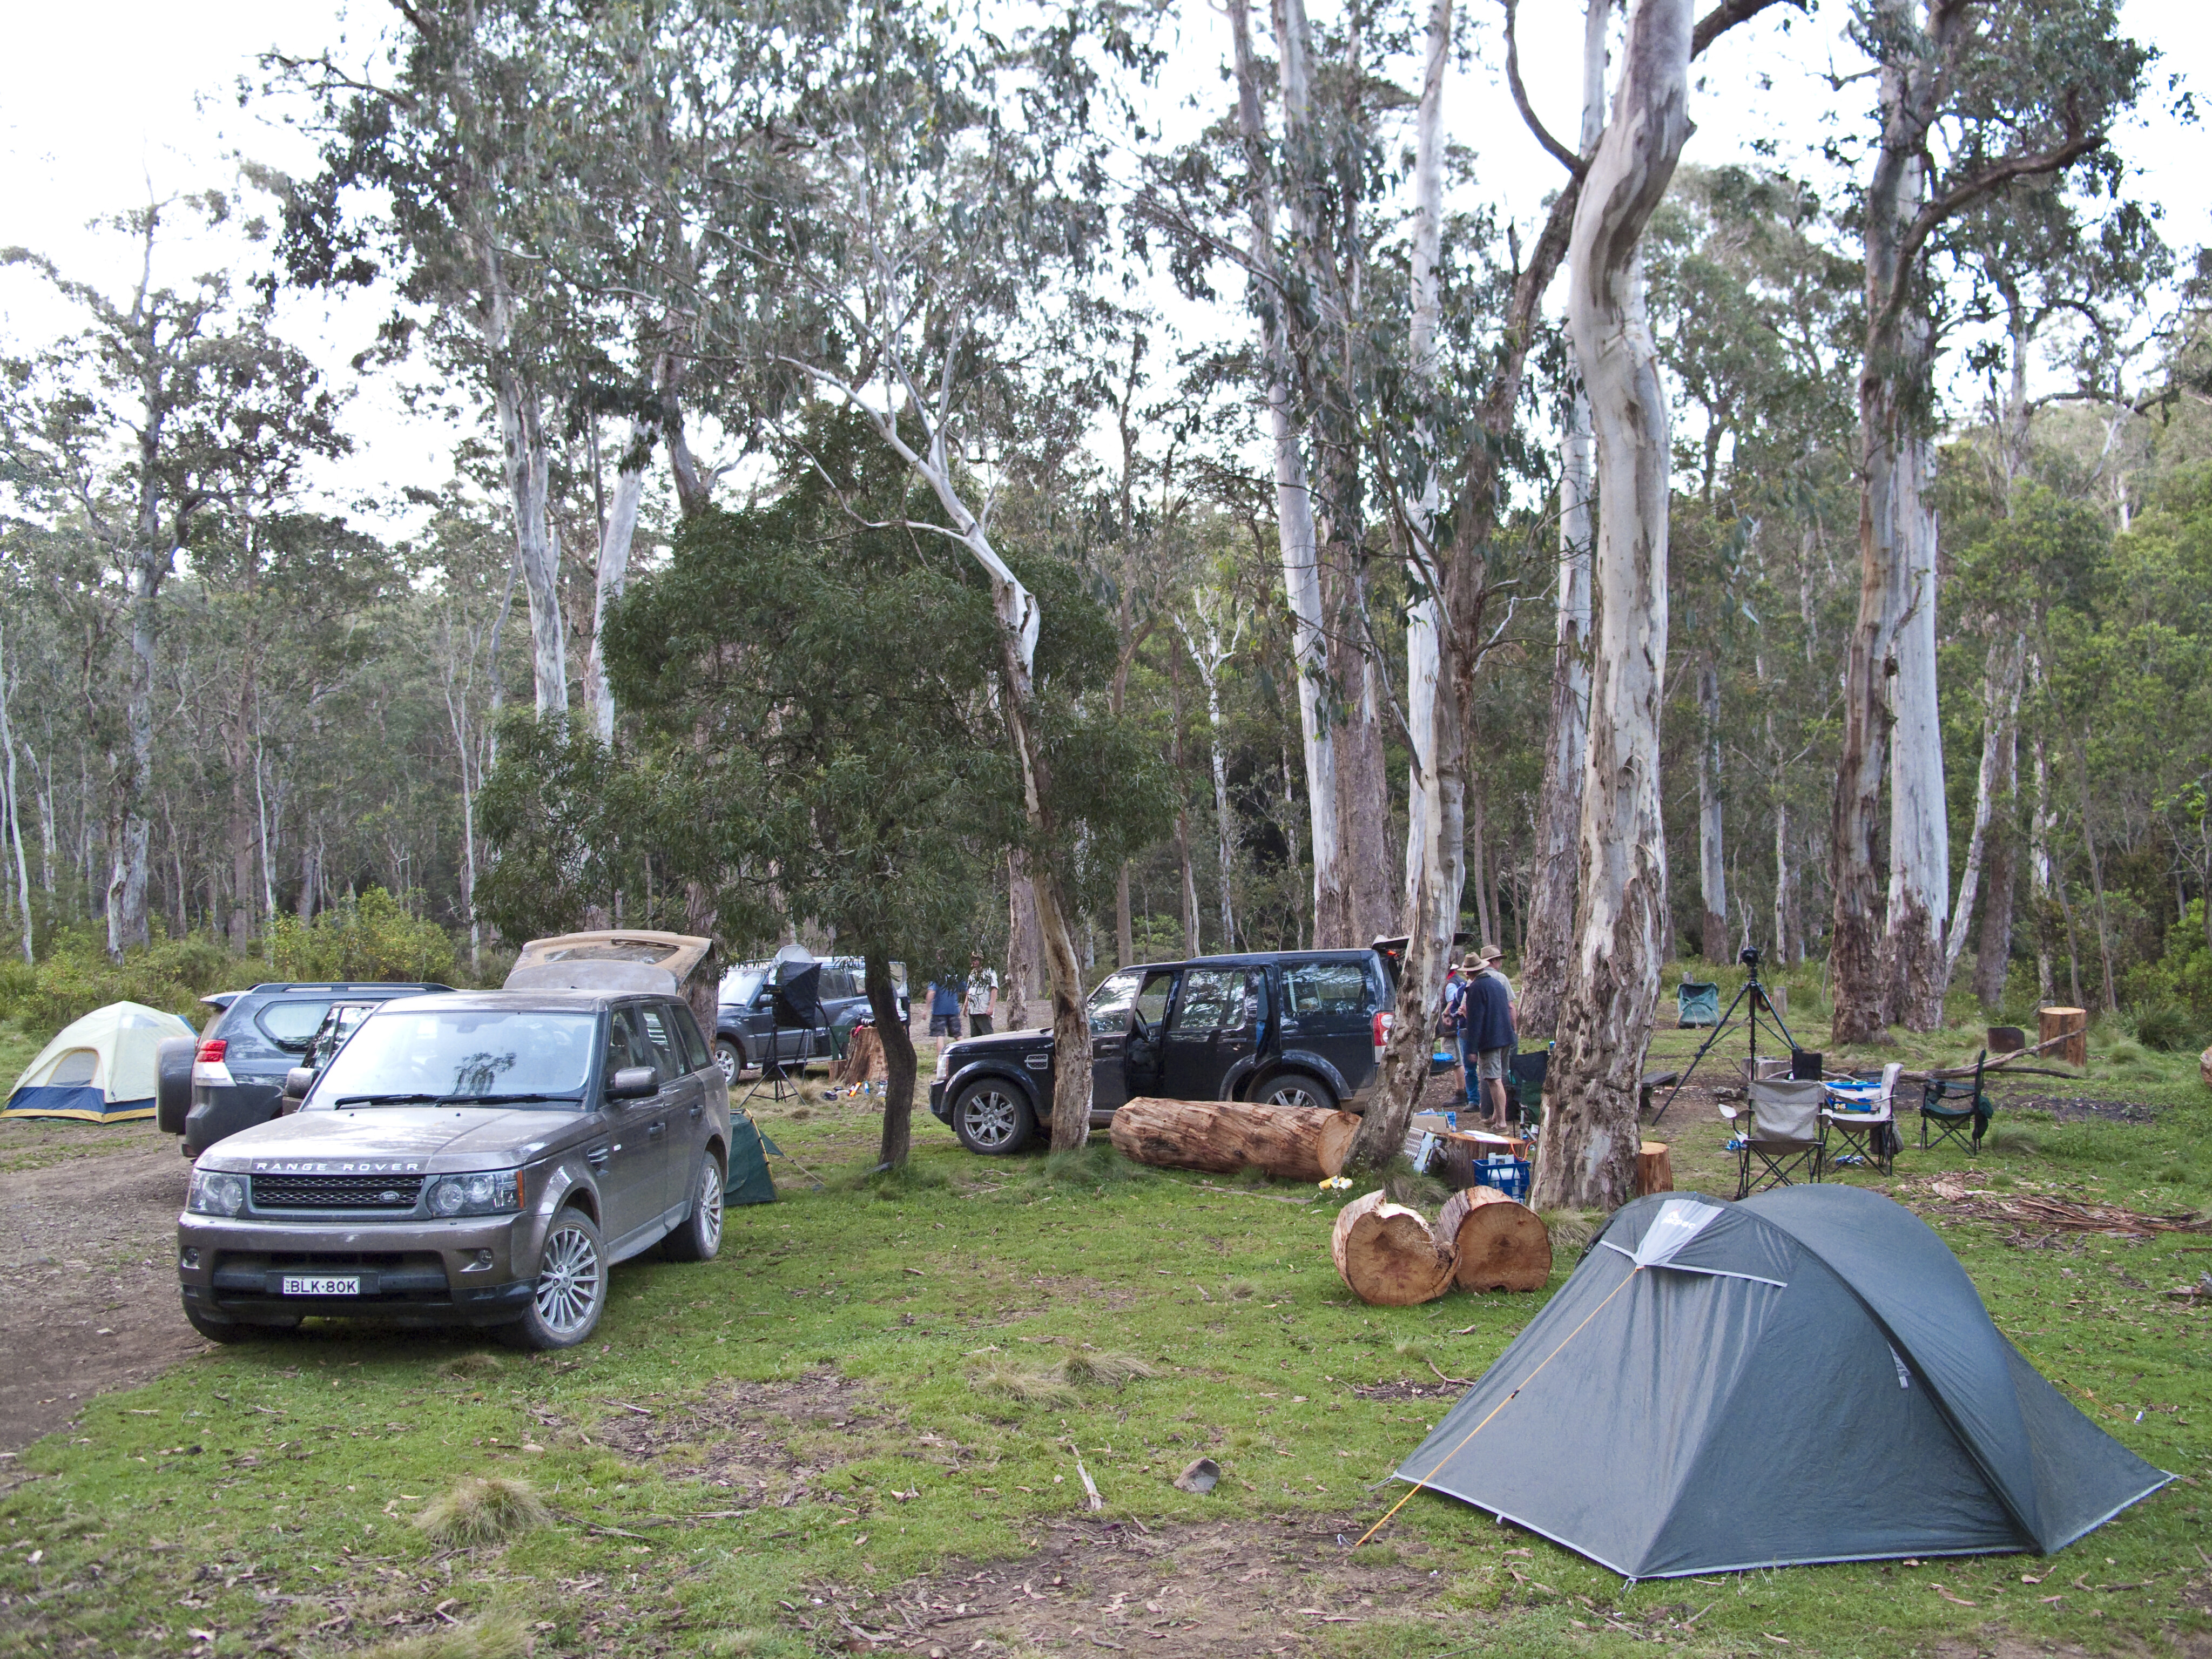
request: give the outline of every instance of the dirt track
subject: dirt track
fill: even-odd
[[[84,1397],[138,1382],[205,1347],[179,1310],[172,1253],[190,1172],[174,1139],[145,1121],[112,1126],[18,1120],[0,1121],[0,1455],[10,1454],[70,1420]],[[9,1485],[11,1456],[0,1463],[0,1488]]]

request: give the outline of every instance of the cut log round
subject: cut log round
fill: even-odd
[[[1437,1224],[1436,1237],[1454,1256],[1453,1283],[1461,1290],[1528,1291],[1541,1290],[1549,1279],[1553,1257],[1547,1228],[1535,1212],[1492,1188],[1474,1187],[1455,1194],[1446,1203]]]
[[[1115,1147],[1131,1160],[1161,1166],[1231,1174],[1253,1167],[1278,1178],[1316,1182],[1340,1174],[1360,1121],[1353,1114],[1237,1101],[1182,1101],[1139,1097],[1123,1104],[1113,1115],[1109,1137]]]
[[[1642,1141],[1639,1146],[1637,1167],[1637,1191],[1639,1195],[1674,1191],[1669,1144],[1653,1141]]]
[[[2039,1009],[2039,1047],[2054,1044],[2062,1036],[2068,1040],[2055,1046],[2055,1057],[2078,1067],[2087,1067],[2087,1057],[2086,1034],[2087,1010],[2076,1007],[2050,1006]]]
[[[1339,1214],[1332,1235],[1332,1256],[1343,1281],[1364,1302],[1372,1305],[1410,1306],[1434,1300],[1452,1285],[1454,1259],[1449,1240],[1435,1235],[1418,1211],[1389,1201],[1386,1193],[1378,1190],[1351,1201]]]
[[[2200,1056],[2200,1076],[2207,1089],[2212,1089],[2212,1048],[2208,1048]]]
[[[861,1024],[854,1026],[849,1034],[846,1057],[830,1066],[830,1082],[840,1085],[887,1079],[888,1073],[880,1036],[872,1025]]]

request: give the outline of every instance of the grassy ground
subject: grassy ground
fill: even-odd
[[[917,1575],[1000,1560],[1042,1563],[1031,1583],[1073,1594],[1105,1560],[1064,1547],[1098,1536],[1083,1513],[1079,1455],[1115,1521],[1168,1543],[1221,1522],[1270,1543],[1282,1587],[1261,1634],[1224,1629],[1210,1650],[1387,1656],[1611,1652],[1654,1639],[1695,1654],[2004,1651],[2007,1639],[2104,1651],[2212,1651],[2212,1560],[2202,1552],[2212,1419],[2203,1307],[2163,1295],[2212,1267],[2206,1235],[2066,1238],[2028,1249],[1978,1221],[1943,1228],[2002,1326],[2055,1382],[2126,1443],[2183,1480],[2058,1557],[1840,1566],[1635,1587],[1449,1500],[1419,1496],[1355,1562],[1424,1585],[1419,1614],[1331,1576],[1348,1541],[1394,1501],[1389,1474],[1461,1391],[1525,1324],[1539,1298],[1455,1296],[1417,1310],[1370,1310],[1349,1298],[1327,1259],[1333,1204],[1297,1189],[1137,1170],[1100,1146],[1069,1162],[975,1160],[925,1115],[908,1176],[870,1186],[874,1125],[863,1103],[814,1098],[759,1115],[822,1189],[779,1160],[783,1202],[732,1213],[722,1256],[704,1267],[642,1261],[617,1270],[607,1319],[587,1350],[552,1358],[487,1355],[466,1339],[326,1329],[194,1360],[145,1388],[92,1402],[78,1426],[0,1466],[21,1481],[0,1500],[0,1650],[87,1654],[351,1653],[411,1636],[409,1655],[872,1651],[882,1602]],[[1978,1166],[1987,1182],[2164,1210],[2212,1206],[2212,1102],[2179,1072],[2130,1082],[2110,1057],[2088,1085],[2035,1079],[2036,1091],[2148,1103],[2154,1121],[2067,1123],[2008,1110]],[[503,1543],[439,1543],[415,1519],[473,1477],[526,1480],[550,1518]],[[948,1623],[936,1653],[1145,1646],[1071,1613],[1063,1627]],[[1719,1125],[1684,1097],[1667,1121],[1680,1186],[1731,1193]],[[1893,1186],[1909,1198],[1967,1158],[1911,1152]],[[1201,1451],[1222,1465],[1220,1488],[1198,1498],[1169,1484]],[[1133,1358],[1153,1373],[1115,1385],[1079,1379],[1103,1355]],[[501,1508],[476,1490],[459,1499],[471,1516]],[[1662,1056],[1696,1040],[1663,1032]]]

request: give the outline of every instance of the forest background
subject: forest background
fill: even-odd
[[[112,206],[98,235],[51,250],[32,237],[6,270],[5,386],[0,386],[1,994],[42,1022],[121,994],[173,1005],[240,971],[497,977],[504,951],[528,933],[596,920],[710,927],[733,958],[794,931],[823,947],[863,939],[922,979],[982,950],[1042,1020],[1057,930],[1089,980],[1121,962],[1405,930],[1408,877],[1408,687],[1420,674],[1422,444],[1478,428],[1481,393],[1523,352],[1491,447],[1498,506],[1467,732],[1466,880],[1461,925],[1519,957],[1565,950],[1566,919],[1540,904],[1561,689],[1589,642],[1574,605],[1576,373],[1556,291],[1504,338],[1559,175],[1447,142],[1425,252],[1417,149],[1435,9],[1279,8],[1225,41],[1218,23],[1112,8],[948,16],[943,33],[831,8],[424,6],[339,35],[241,46],[238,106],[254,120],[229,160]],[[1982,33],[1975,100],[1945,112],[1930,167],[1966,167],[2051,107],[2075,46],[2120,40],[2136,56],[2065,165],[2010,184],[1941,225],[1912,280],[1929,341],[1915,419],[1929,434],[1936,746],[1948,883],[1940,930],[1955,1015],[2071,1001],[2126,1020],[2160,1048],[2212,1037],[2212,315],[2208,270],[2124,149],[2153,120],[2200,144],[2189,98],[2191,41],[2106,7],[1966,8]],[[1813,1018],[1827,1012],[1846,662],[1859,592],[1864,186],[1885,20],[1914,9],[1737,7],[1748,18],[1698,64],[1700,137],[1674,174],[1642,249],[1673,436],[1659,749],[1664,958],[1729,959],[1755,943],[1787,971]],[[1509,12],[1444,9],[1451,138],[1516,130],[1504,33]],[[1295,451],[1321,505],[1310,601],[1286,588],[1282,458]],[[1571,55],[1527,59],[1527,94],[1571,133]],[[1800,98],[1826,113],[1765,133],[1732,112]],[[1314,789],[1316,726],[1337,737],[1329,803]],[[1343,890],[1317,890],[1316,842],[1334,835]],[[1272,240],[1251,235],[1260,178],[1277,190]],[[1024,878],[1059,872],[1058,930]]]

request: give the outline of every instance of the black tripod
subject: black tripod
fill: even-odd
[[[798,1095],[797,1085],[786,1074],[781,1054],[781,1032],[786,1029],[811,1031],[826,1024],[818,998],[819,965],[810,962],[802,967],[791,963],[779,963],[775,970],[778,976],[770,997],[771,1030],[768,1052],[763,1057],[760,1077],[744,1098],[749,1102],[763,1085],[769,1086],[772,1100],[781,1101]]]
[[[1652,1123],[1656,1124],[1705,1056],[1727,1034],[1740,1006],[1750,999],[1745,1015],[1750,1056],[1749,1075],[1756,1077],[1759,1050],[1759,1017],[1763,1009],[1794,1054],[1799,1048],[1779,1012],[1774,1008],[1759,978],[1759,951],[1756,947],[1746,947],[1739,957],[1748,971],[1746,981],[1721,1017],[1714,1029],[1653,1115]]]

